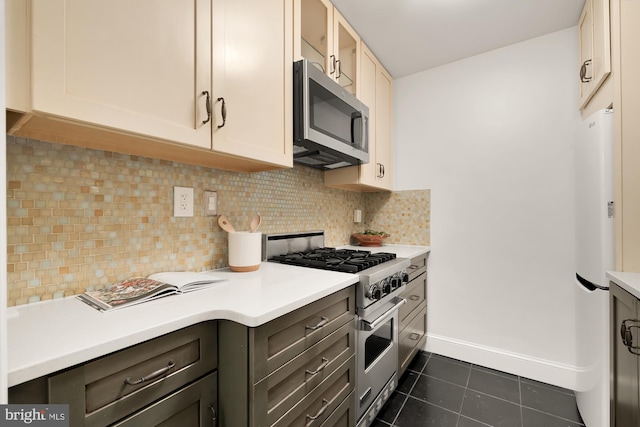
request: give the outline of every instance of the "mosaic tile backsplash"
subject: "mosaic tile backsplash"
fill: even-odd
[[[88,289],[97,289],[132,276],[144,276],[161,271],[202,271],[227,267],[227,235],[218,226],[216,217],[204,216],[204,190],[214,190],[218,196],[218,214],[226,214],[237,229],[247,231],[252,216],[258,212],[262,217],[261,231],[267,233],[324,230],[326,246],[337,246],[349,243],[351,233],[369,228],[382,229],[391,234],[388,243],[429,245],[430,191],[422,190],[387,193],[358,193],[324,187],[322,171],[300,166],[284,170],[248,174],[231,172],[153,159],[7,136],[7,169],[8,307],[78,294]],[[193,187],[195,196],[194,217],[173,218],[173,186]],[[363,210],[363,223],[353,223],[354,209]]]

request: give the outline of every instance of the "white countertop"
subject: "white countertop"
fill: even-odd
[[[607,271],[607,276],[610,280],[614,282],[622,288],[633,295],[640,300],[640,273]]]
[[[8,308],[8,385],[13,386],[105,355],[203,321],[221,319],[234,321],[250,327],[258,326],[358,282],[358,275],[267,262],[263,262],[258,272],[234,273],[228,269],[216,270],[210,273],[230,280],[213,287],[186,294],[171,296],[110,312],[101,312],[78,300],[70,297]],[[367,250],[374,252],[394,252],[399,257],[410,258],[431,251],[429,246],[384,245],[380,247],[347,246],[347,248]]]
[[[110,312],[101,312],[74,298],[66,298],[8,308],[8,384],[12,386],[75,365],[188,326],[209,320],[224,319],[255,327],[358,282],[358,275],[263,262],[258,272],[234,273],[227,269],[212,271],[214,275],[231,279],[213,287],[186,294],[171,296]]]

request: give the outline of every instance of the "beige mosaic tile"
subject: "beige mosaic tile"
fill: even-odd
[[[7,203],[8,305],[12,306],[68,296],[104,286],[129,277],[170,270],[203,271],[227,266],[227,237],[217,224],[217,217],[204,217],[204,190],[212,190],[218,193],[218,212],[227,215],[238,230],[248,229],[251,217],[257,213],[262,215],[261,231],[268,233],[325,230],[327,246],[347,244],[351,233],[363,227],[389,229],[391,243],[429,244],[429,193],[424,191],[363,194],[324,187],[322,172],[301,166],[286,170],[244,174],[146,158],[7,136]],[[173,186],[193,187],[195,196],[194,218],[173,218]],[[354,209],[363,210],[364,224],[353,224]],[[391,229],[391,217],[399,225]]]

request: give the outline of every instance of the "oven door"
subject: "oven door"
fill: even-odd
[[[396,374],[398,362],[398,308],[406,301],[401,298],[395,298],[371,316],[358,318],[358,330],[357,334],[358,344],[356,356],[357,370],[356,383],[357,387],[356,402],[356,414],[358,419],[366,412],[392,377]]]

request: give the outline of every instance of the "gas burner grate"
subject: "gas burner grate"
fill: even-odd
[[[394,259],[396,258],[396,254],[384,252],[374,253],[367,251],[346,249],[324,248],[319,248],[308,251],[274,256],[268,260],[285,264],[352,273],[356,273]]]

